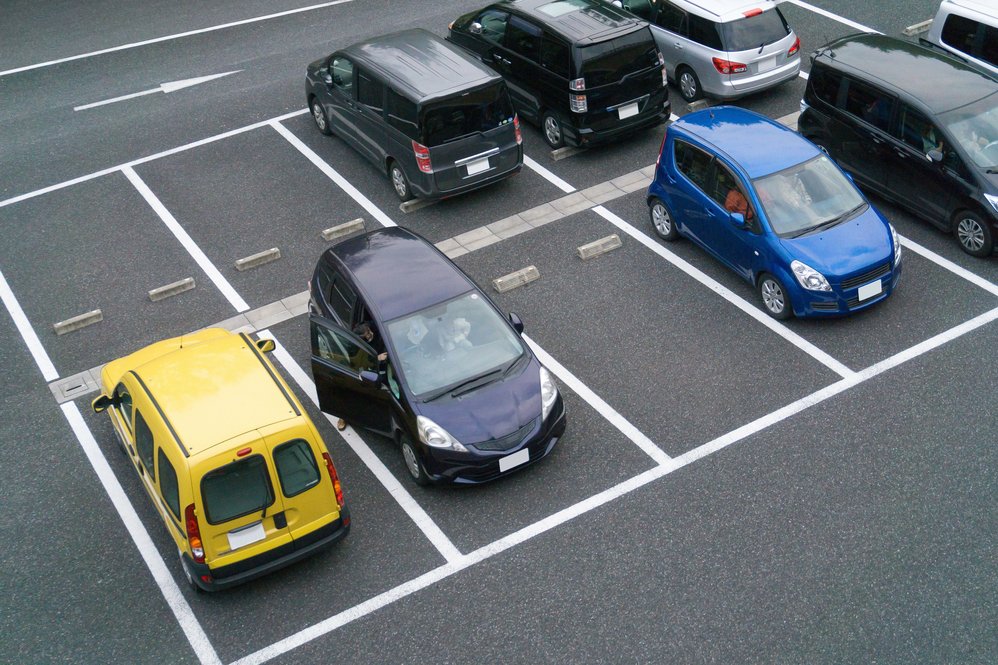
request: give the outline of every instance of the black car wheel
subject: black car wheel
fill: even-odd
[[[397,162],[392,161],[390,165],[389,170],[389,175],[394,189],[399,199],[403,202],[410,201],[413,197],[408,180],[404,172]]]
[[[970,255],[977,257],[987,257],[992,253],[994,244],[991,230],[986,222],[978,215],[969,211],[961,211],[956,216],[954,222],[954,229],[961,248]]]
[[[310,107],[313,119],[320,133],[327,135],[333,134],[327,117],[321,105],[316,98],[313,97],[310,102]]]
[[[405,435],[401,435],[400,444],[401,450],[407,471],[415,483],[422,486],[429,484],[429,480],[420,462],[412,443]]]
[[[555,114],[550,111],[545,111],[542,117],[542,132],[545,142],[553,149],[557,149],[564,146],[564,136],[561,123]]]
[[[679,235],[673,217],[663,202],[657,198],[653,198],[650,203],[649,208],[650,219],[654,230],[657,236],[666,241],[672,241],[678,239]]]
[[[759,279],[758,289],[764,308],[769,315],[778,320],[786,320],[792,317],[793,312],[786,289],[777,278],[769,274],[765,274]]]
[[[681,96],[688,103],[702,98],[702,91],[698,77],[693,70],[686,66],[682,66],[677,75],[677,82]]]

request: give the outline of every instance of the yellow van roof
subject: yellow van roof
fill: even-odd
[[[153,347],[140,350],[131,357],[140,363],[130,365],[157,402],[191,456],[241,434],[297,416],[295,407],[261,360],[248,338],[218,329],[211,329],[154,344],[161,353],[149,353]]]

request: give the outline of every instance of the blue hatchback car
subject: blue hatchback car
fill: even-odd
[[[734,107],[720,106],[688,114],[668,127],[647,199],[655,233],[666,241],[686,236],[756,286],[767,314],[779,319],[801,316],[842,315],[863,309],[890,296],[901,275],[901,248],[895,230],[828,156],[795,132],[757,113]]]

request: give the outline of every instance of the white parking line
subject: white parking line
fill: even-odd
[[[390,218],[318,155],[278,121],[274,120],[269,123],[274,129],[330,179],[361,206],[382,225],[388,227],[397,225]]]
[[[204,665],[221,665],[220,660],[207,636],[173,578],[160,554],[96,442],[75,402],[67,402],[60,406],[79,443],[88,459],[154,580],[199,660]]]
[[[994,295],[998,297],[998,286],[990,281],[966,269],[930,250],[908,238],[903,236],[899,236],[902,245],[913,252],[918,254]]]
[[[524,165],[533,170],[564,192],[569,193],[576,191],[575,188],[563,180],[528,156],[524,155]]]
[[[839,22],[863,32],[880,34],[884,34],[876,30],[869,27],[845,18],[823,9],[810,4],[801,0],[784,0],[805,9]]]
[[[597,206],[592,210],[612,224],[716,293],[754,319],[842,377],[847,379],[855,372],[799,335],[770,317],[755,306],[749,303],[718,282],[663,246],[659,243],[602,206]]]
[[[464,557],[451,541],[357,433],[349,427],[340,433],[344,440],[388,491],[403,510],[436,548],[448,563],[458,562]],[[319,405],[315,384],[268,329],[258,332],[259,337],[274,340],[276,347],[272,354],[318,409]],[[324,413],[329,422],[335,426],[336,418]]]
[[[120,170],[133,185],[180,243],[219,290],[222,294],[239,313],[249,310],[249,306],[208,258],[158,198],[130,166],[125,166]]]
[[[524,333],[523,338],[535,353],[541,363],[557,376],[561,381],[584,400],[609,422],[653,459],[657,464],[668,464],[671,458],[636,427],[608,404],[585,384]]]
[[[6,70],[0,72],[0,77],[96,56],[163,42],[186,37],[277,18],[351,2],[353,0],[333,0],[333,1],[232,22],[160,37],[62,58]]]
[[[2,272],[0,270],[0,297],[23,339],[25,344],[42,374],[46,382],[52,382],[60,377],[52,362],[32,327]]]

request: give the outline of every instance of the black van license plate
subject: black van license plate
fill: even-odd
[[[467,174],[470,176],[486,171],[490,168],[489,160],[487,157],[479,160],[474,161],[467,164]]]
[[[617,108],[618,116],[620,120],[626,119],[637,115],[639,111],[637,102],[634,102]]]

